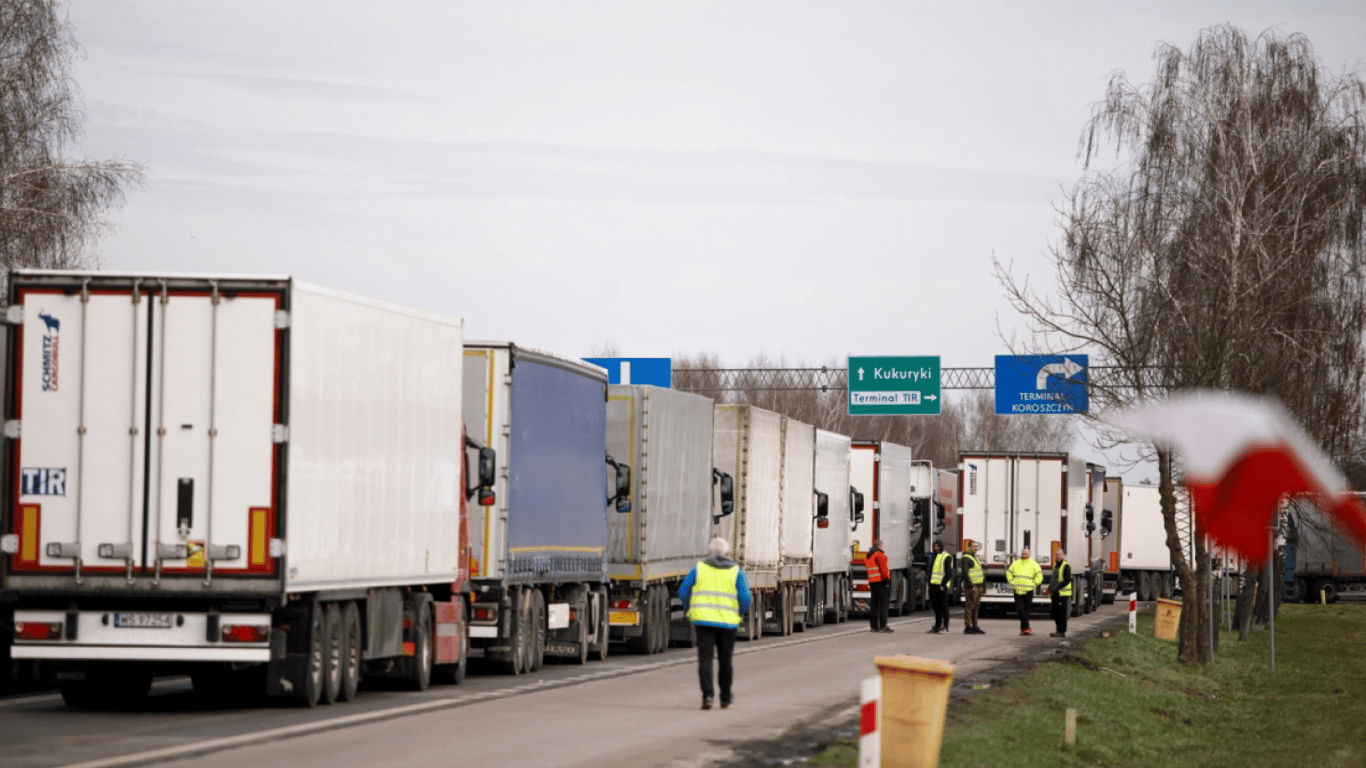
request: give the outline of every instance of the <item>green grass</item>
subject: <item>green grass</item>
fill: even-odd
[[[1276,672],[1269,670],[1268,635],[1263,630],[1240,644],[1234,634],[1223,634],[1215,661],[1206,667],[1186,667],[1176,663],[1176,643],[1152,638],[1152,611],[1140,615],[1137,636],[1122,630],[1115,637],[1090,639],[1073,660],[1044,665],[999,687],[979,694],[950,717],[939,765],[956,768],[1046,765],[1055,768],[1071,766],[1229,768],[1296,765],[1323,768],[1366,766],[1366,605],[1340,603],[1335,605],[1284,605],[1276,624]],[[1077,709],[1077,742],[1072,748],[1063,746],[1065,709]],[[820,766],[857,765],[826,751],[808,763]]]

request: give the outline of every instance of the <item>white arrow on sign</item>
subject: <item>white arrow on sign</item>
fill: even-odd
[[[936,400],[938,399],[936,395],[929,394],[924,396],[924,399],[933,400],[931,401]]]
[[[859,381],[862,381],[864,376],[864,368],[860,367],[858,370],[858,373]]]
[[[1041,390],[1045,389],[1047,378],[1051,375],[1060,375],[1066,379],[1073,378],[1084,369],[1082,365],[1068,358],[1064,358],[1063,363],[1054,363],[1043,366],[1038,373],[1036,381],[1036,389]]]

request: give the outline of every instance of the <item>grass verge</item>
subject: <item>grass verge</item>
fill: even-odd
[[[1366,766],[1366,605],[1341,603],[1333,605],[1284,605],[1276,623],[1276,672],[1269,670],[1269,636],[1263,630],[1240,644],[1234,634],[1223,634],[1215,661],[1206,667],[1185,667],[1175,662],[1176,642],[1154,639],[1152,610],[1139,615],[1138,634],[1089,639],[1077,653],[1059,662],[1045,664],[992,690],[979,693],[949,715],[939,765],[956,768],[994,768],[1001,765],[1104,766],[1111,768],[1257,768],[1261,766],[1309,765],[1319,768]],[[807,762],[814,766],[857,766],[855,741],[844,740]],[[1065,710],[1077,709],[1077,741],[1071,748],[1063,744]]]

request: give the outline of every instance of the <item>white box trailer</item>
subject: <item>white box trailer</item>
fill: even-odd
[[[912,561],[912,541],[911,480],[912,456],[909,447],[881,441],[854,440],[851,446],[851,483],[856,488],[865,489],[865,519],[853,527],[853,611],[866,613],[869,609],[869,592],[865,559],[874,539],[881,539],[891,575],[889,615],[899,616],[906,611],[911,602],[911,593],[915,578],[911,571]]]
[[[811,597],[808,621],[818,626],[821,622],[845,622],[852,607],[852,535],[854,527],[863,520],[863,495],[850,484],[850,450],[852,441],[849,437],[818,428],[815,443],[815,487],[818,507],[812,543],[812,566]]]
[[[764,631],[786,636],[805,627],[808,595],[812,564],[813,523],[816,513],[815,476],[815,426],[787,417],[782,418],[782,445],[780,528],[780,567],[777,589],[763,595],[767,602],[763,607],[765,618]]]
[[[90,707],[145,693],[153,674],[186,672],[203,692],[243,685],[301,699],[307,705],[349,699],[366,672],[393,672],[424,688],[433,669],[457,680],[465,673],[467,561],[465,443],[460,414],[462,321],[280,277],[212,276],[20,270],[10,275],[5,460],[19,471],[4,488],[5,562],[0,597],[15,607],[14,658],[53,660],[69,704]],[[480,474],[491,479],[490,456]]]
[[[707,397],[667,388],[642,385],[609,385],[607,409],[607,453],[633,467],[629,496],[632,510],[609,517],[610,629],[612,640],[624,640],[634,653],[651,654],[666,650],[671,640],[691,645],[693,631],[676,596],[678,586],[698,561],[706,557],[714,519],[731,504],[730,479],[712,467],[714,404]],[[713,487],[721,491],[719,501]]]
[[[962,527],[959,499],[959,479],[955,472],[935,467],[929,460],[911,460],[910,489],[911,519],[910,528],[911,552],[910,583],[903,611],[910,612],[930,608],[928,589],[934,542],[938,541],[946,552],[957,557],[961,549]],[[955,582],[954,591],[950,596],[950,602],[958,602],[961,585]]]
[[[739,628],[739,636],[750,641],[762,635],[763,613],[763,593],[776,590],[780,565],[780,513],[782,490],[781,474],[783,457],[782,415],[749,405],[716,404],[714,408],[713,463],[717,469],[733,477],[735,499],[733,514],[721,517],[713,526],[713,535],[730,541],[733,557],[744,570],[752,590],[752,607],[747,622]]]
[[[1101,548],[1101,557],[1104,563],[1102,591],[1102,603],[1113,603],[1119,593],[1120,571],[1117,524],[1122,512],[1124,482],[1119,477],[1106,477],[1099,519],[1099,533]]]
[[[1118,589],[1120,593],[1137,592],[1140,600],[1146,601],[1174,595],[1175,577],[1161,509],[1160,491],[1157,485],[1123,484],[1122,489],[1122,502],[1117,513],[1116,547],[1119,568]]]
[[[1096,582],[1087,563],[1088,545],[1084,513],[1091,479],[1084,461],[1065,453],[1044,453],[964,452],[960,454],[963,538],[983,542],[982,558],[986,573],[984,605],[1005,607],[1013,602],[1013,593],[1005,579],[1005,569],[1023,547],[1030,547],[1032,556],[1044,571],[1044,583],[1037,592],[1045,595],[1053,564],[1052,551],[1060,546],[1066,554],[1075,578],[1073,609],[1074,616],[1091,609],[1093,602],[1088,592]]]

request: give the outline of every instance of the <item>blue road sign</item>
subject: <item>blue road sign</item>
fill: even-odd
[[[665,388],[671,388],[671,358],[585,358],[586,361],[605,368],[609,373],[609,384],[637,384],[650,385]]]
[[[996,414],[1063,414],[1086,413],[1089,408],[1087,383],[1089,367],[1089,355],[996,355],[995,382]]]

